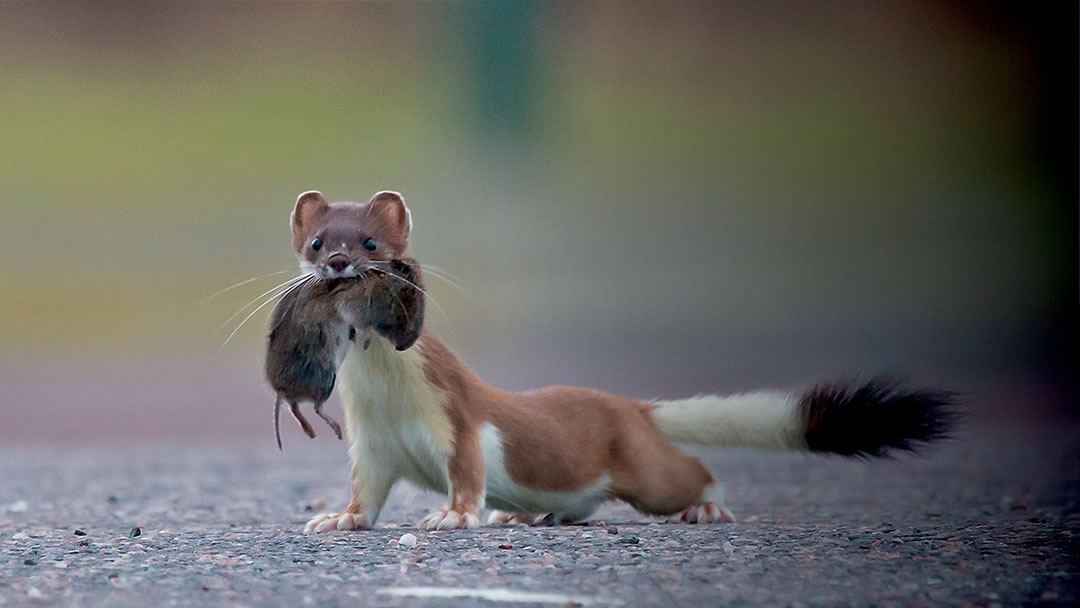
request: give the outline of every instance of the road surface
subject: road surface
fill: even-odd
[[[737,604],[811,606],[1076,604],[1080,579],[1080,435],[1075,427],[979,427],[921,457],[869,462],[736,450],[699,450],[726,490],[737,524],[702,526],[664,524],[612,503],[597,512],[593,525],[529,528],[512,526],[430,533],[411,526],[441,501],[440,497],[399,484],[374,531],[302,534],[303,521],[320,509],[339,509],[345,505],[347,469],[344,444],[325,436],[312,441],[293,433],[285,437],[285,453],[275,451],[272,437],[226,445],[167,443],[74,447],[40,446],[0,448],[0,605],[378,605],[383,606],[552,605],[679,606]],[[418,539],[411,549],[398,543],[407,532]]]

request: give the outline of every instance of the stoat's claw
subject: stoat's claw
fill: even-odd
[[[444,530],[464,528],[477,528],[480,524],[478,516],[474,513],[468,512],[461,512],[449,509],[444,509],[431,513],[418,523],[419,527],[429,530]]]
[[[692,524],[727,523],[733,523],[737,521],[734,516],[724,505],[717,503],[704,503],[697,505],[693,505],[669,519],[669,523],[688,523]]]
[[[370,527],[364,515],[346,512],[341,514],[331,513],[325,513],[317,515],[307,522],[304,528],[304,532],[322,532],[338,530],[343,530],[362,529]]]

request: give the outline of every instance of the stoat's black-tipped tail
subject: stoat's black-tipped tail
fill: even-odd
[[[892,379],[878,377],[864,383],[836,382],[819,384],[802,395],[798,402],[798,412],[805,425],[805,440],[810,451],[857,457],[885,457],[896,451],[915,451],[926,444],[949,437],[958,420],[956,408],[957,395],[953,392],[934,390],[908,390]]]

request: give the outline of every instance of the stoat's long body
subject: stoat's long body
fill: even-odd
[[[412,349],[400,351],[382,336],[375,336],[369,348],[352,345],[338,373],[352,464],[350,505],[344,512],[321,514],[307,523],[309,532],[373,526],[394,483],[403,479],[447,495],[449,506],[424,518],[422,526],[441,529],[478,526],[480,509],[491,506],[493,521],[523,520],[551,516],[556,521],[584,520],[604,499],[622,499],[646,514],[669,515],[686,522],[734,521],[723,504],[720,488],[702,464],[675,447],[675,443],[763,447],[873,457],[942,437],[950,420],[948,394],[925,391],[903,391],[890,384],[872,381],[860,386],[823,385],[800,394],[773,391],[723,397],[708,396],[679,401],[647,403],[586,388],[552,387],[519,393],[504,392],[481,381],[437,338],[425,329]],[[397,193],[378,193],[368,204],[328,203],[319,195],[303,194],[293,215],[294,242],[302,261],[319,271],[327,258],[345,255],[335,268],[364,268],[404,254],[412,217]],[[338,243],[339,252],[305,250],[309,243]],[[349,246],[344,234],[359,234],[367,254]],[[390,244],[382,252],[374,242]]]

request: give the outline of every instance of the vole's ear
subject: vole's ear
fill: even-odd
[[[407,207],[403,198],[399,192],[391,191],[382,191],[375,194],[368,203],[369,207],[368,213],[374,216],[381,217],[398,236],[403,240],[407,239],[413,227],[411,212]]]
[[[299,194],[290,218],[292,232],[294,237],[294,247],[298,250],[302,249],[313,219],[328,209],[329,203],[321,192],[312,190]]]

